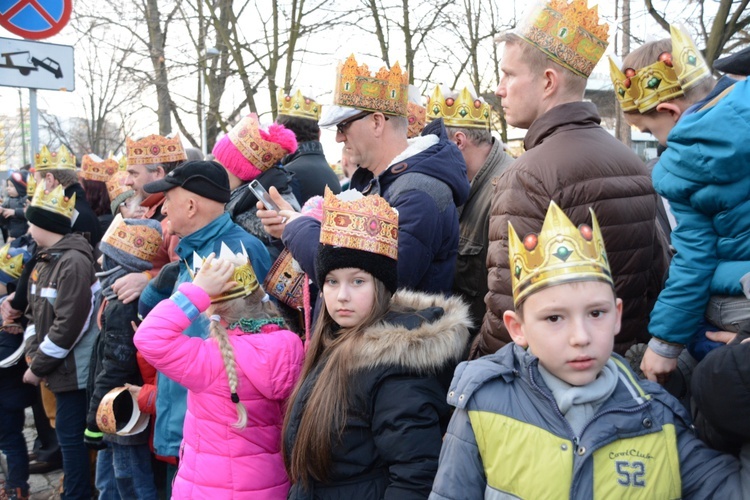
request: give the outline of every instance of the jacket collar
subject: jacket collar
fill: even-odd
[[[233,224],[230,215],[226,212],[202,228],[182,238],[175,250],[178,256],[183,260],[192,255],[193,251],[198,251],[208,244],[213,245],[218,237],[228,231]],[[205,255],[200,256],[205,258]]]
[[[560,130],[564,130],[580,128],[598,127],[602,123],[596,107],[593,103],[587,102],[573,102],[559,105],[554,107],[535,120],[530,126],[524,139],[524,146],[527,151],[537,146],[543,142],[545,138]]]

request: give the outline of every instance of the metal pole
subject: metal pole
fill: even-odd
[[[19,99],[20,117],[22,137],[22,145],[23,159],[22,163],[23,165],[27,164],[27,152],[25,132],[25,118],[23,108],[22,93],[21,88],[18,88]]]
[[[207,121],[206,112],[204,105],[205,94],[206,86],[205,87],[204,69],[201,65],[201,60],[206,61],[203,57],[199,61],[199,81],[200,91],[199,108],[201,116],[201,148],[204,159],[207,153],[207,134],[206,125]]]
[[[31,144],[31,151],[30,158],[39,151],[39,141],[37,97],[36,89],[29,89],[29,99],[30,103],[29,107],[30,111]]]

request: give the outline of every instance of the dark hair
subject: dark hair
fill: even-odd
[[[276,123],[283,125],[294,133],[298,142],[319,141],[320,129],[317,121],[310,119],[289,116],[287,115],[279,115],[276,120]]]
[[[111,214],[111,203],[105,182],[86,179],[81,179],[81,183],[86,195],[86,199],[94,212],[96,216],[106,215]]]
[[[53,169],[51,170],[43,171],[43,174],[49,173],[65,188],[79,182],[78,174],[75,170],[69,169]]]

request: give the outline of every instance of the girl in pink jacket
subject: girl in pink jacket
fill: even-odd
[[[148,315],[138,329],[133,341],[144,358],[162,373],[188,389],[187,409],[177,475],[174,481],[172,499],[222,498],[285,499],[289,486],[281,452],[281,431],[287,398],[295,386],[304,358],[302,343],[296,334],[282,328],[283,320],[259,284],[246,256],[236,255],[242,260],[213,259],[213,254],[206,259],[192,283],[183,283],[171,297],[159,303]],[[182,332],[205,311],[210,315],[210,339],[188,337]]]

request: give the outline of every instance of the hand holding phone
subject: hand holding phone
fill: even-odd
[[[258,180],[254,180],[249,183],[248,187],[255,195],[258,200],[261,201],[268,210],[273,210],[280,213],[280,209],[276,203],[272,200],[270,195]]]

